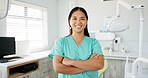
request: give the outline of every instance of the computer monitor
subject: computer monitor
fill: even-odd
[[[0,37],[0,59],[4,58],[4,56],[9,55],[15,54],[15,37]]]

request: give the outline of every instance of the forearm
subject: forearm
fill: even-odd
[[[104,64],[104,59],[103,55],[99,55],[99,57],[97,54],[97,57],[95,53],[94,55],[93,55],[87,60],[73,60],[68,58],[64,58],[63,64],[68,65],[74,66],[81,69],[88,70],[98,70],[103,68]]]
[[[59,56],[54,56],[53,61],[53,66],[56,73],[60,73],[69,74],[74,74],[83,72],[85,70],[72,66],[70,66],[62,64],[63,57]]]
[[[101,65],[102,61],[101,63],[98,59],[93,58],[95,59],[82,60],[74,60],[72,61],[72,65],[81,69],[88,70],[97,70],[102,69],[102,63]]]
[[[55,72],[57,73],[70,74],[74,74],[83,72],[85,70],[72,66],[67,66],[60,63],[59,62],[58,66],[54,67]]]

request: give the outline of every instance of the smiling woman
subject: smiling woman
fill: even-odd
[[[104,64],[104,58],[102,52],[101,47],[98,41],[94,38],[90,38],[89,35],[87,27],[88,19],[87,13],[84,8],[80,7],[76,7],[71,10],[71,11],[68,18],[69,28],[70,32],[68,36],[62,37],[58,39],[57,40],[54,45],[52,49],[50,54],[49,55],[50,58],[53,59],[53,66],[56,73],[58,73],[58,78],[98,78],[98,70],[103,68]]]

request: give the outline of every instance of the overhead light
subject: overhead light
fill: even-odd
[[[108,26],[109,26],[108,31],[113,32],[121,32],[127,30],[129,28],[129,24],[123,20],[119,18],[116,18],[112,20]]]

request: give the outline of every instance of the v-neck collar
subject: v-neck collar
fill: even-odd
[[[80,45],[78,46],[74,40],[71,34],[70,36],[71,38],[73,43],[76,44],[74,45],[78,47],[76,48],[80,48],[83,43],[83,42],[85,38],[85,35]]]

